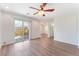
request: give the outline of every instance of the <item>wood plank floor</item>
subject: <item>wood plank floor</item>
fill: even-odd
[[[79,50],[76,46],[64,43],[56,41],[52,40],[54,39],[40,38],[42,39],[36,39],[28,41],[26,41],[14,44],[6,46],[3,46],[0,50],[0,56],[78,56],[79,54]]]

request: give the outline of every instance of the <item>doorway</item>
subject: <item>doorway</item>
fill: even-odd
[[[49,30],[49,34],[50,38],[53,38],[54,40],[54,23],[52,22],[50,22],[48,26]]]
[[[46,23],[44,27],[44,31],[42,32],[45,32],[48,36],[48,38],[50,38],[54,39],[54,23],[53,22],[50,22]]]
[[[30,23],[27,21],[23,20],[15,19],[15,42],[22,42],[28,40],[29,40],[30,36],[30,32],[29,34],[30,30]]]

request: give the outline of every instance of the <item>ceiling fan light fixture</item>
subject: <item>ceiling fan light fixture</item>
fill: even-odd
[[[44,11],[42,10],[41,11],[40,10],[38,14],[40,15],[43,15],[44,13]]]

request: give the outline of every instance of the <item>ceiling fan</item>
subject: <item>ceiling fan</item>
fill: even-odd
[[[41,4],[39,9],[34,7],[29,7],[29,8],[37,10],[37,12],[32,15],[34,15],[39,14],[43,16],[45,16],[45,12],[52,12],[56,9],[46,9],[45,11],[45,8],[47,4],[48,3],[43,3]]]

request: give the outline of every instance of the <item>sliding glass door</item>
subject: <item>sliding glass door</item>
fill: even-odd
[[[23,24],[23,33],[24,39],[30,38],[29,37],[30,33],[29,35],[30,28],[28,27],[30,27],[28,22],[24,21]]]
[[[29,40],[29,37],[30,33],[29,35],[30,27],[29,29],[30,25],[29,27],[29,22],[22,20],[15,20],[15,38],[16,42],[21,42],[27,40]]]

